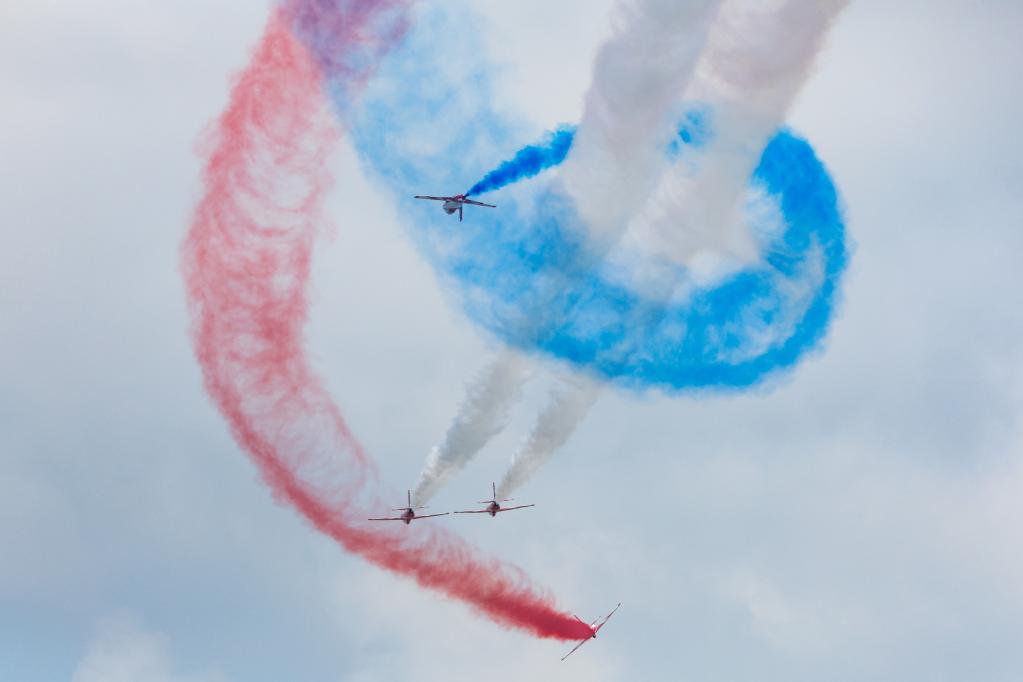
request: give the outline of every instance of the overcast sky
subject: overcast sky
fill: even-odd
[[[159,682],[310,680],[783,680],[1016,681],[1023,667],[1023,163],[1021,71],[1023,6],[1013,0],[856,0],[840,20],[789,122],[812,141],[839,184],[856,250],[840,310],[824,349],[788,376],[748,395],[675,398],[606,393],[566,448],[519,495],[538,507],[513,517],[456,519],[469,538],[522,566],[584,618],[625,603],[599,640],[562,665],[563,646],[507,632],[346,554],[272,499],[204,393],[188,337],[178,249],[200,191],[196,136],[226,103],[228,77],[243,66],[266,20],[269,3],[248,1],[18,0],[0,5],[0,457],[0,679]],[[468,380],[497,350],[463,315],[414,249],[381,191],[367,182],[346,147],[332,162],[337,181],[328,205],[337,232],[317,250],[308,341],[311,354],[357,434],[394,488],[412,485],[427,451],[444,433]],[[473,0],[502,73],[502,99],[541,127],[577,119],[594,49],[606,31],[609,0]],[[548,373],[532,384],[509,429],[433,504],[446,509],[481,498],[543,402]]]

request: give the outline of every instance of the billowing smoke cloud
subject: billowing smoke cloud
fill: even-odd
[[[602,385],[582,375],[563,375],[556,386],[551,390],[548,403],[539,415],[531,432],[514,455],[508,469],[502,478],[497,491],[498,498],[508,497],[518,489],[568,441],[599,396]]]
[[[191,314],[194,345],[208,393],[278,499],[297,509],[312,525],[347,549],[377,566],[415,580],[421,586],[462,601],[494,622],[541,637],[571,640],[588,636],[589,628],[555,608],[551,595],[535,587],[521,569],[483,555],[458,537],[427,521],[412,530],[399,523],[370,524],[365,519],[386,509],[375,468],[304,355],[303,331],[308,305],[306,290],[312,254],[319,228],[323,195],[328,185],[327,157],[338,136],[323,98],[321,71],[325,64],[344,64],[351,96],[390,44],[374,31],[379,12],[393,12],[404,4],[380,1],[343,3],[353,11],[341,21],[316,24],[338,29],[330,41],[333,59],[313,58],[291,32],[295,18],[280,10],[275,13],[248,67],[238,77],[227,108],[207,140],[205,190],[183,248],[182,263]],[[311,3],[320,9],[329,9],[326,3]]]
[[[501,353],[475,377],[468,387],[457,416],[449,428],[442,443],[432,449],[413,494],[416,505],[425,504],[496,435],[505,428],[510,410],[521,397],[524,384],[533,373],[533,364],[521,354],[508,350]]]

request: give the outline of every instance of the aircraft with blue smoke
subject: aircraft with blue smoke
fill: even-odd
[[[469,199],[463,194],[444,197],[418,195],[413,198],[426,200],[443,201],[442,209],[449,215],[453,215],[457,210],[459,217],[459,221],[463,221],[463,210],[465,205],[470,205],[493,208],[497,208],[496,206]]]
[[[391,510],[404,512],[399,516],[395,517],[375,518],[367,519],[370,521],[399,521],[404,522],[406,526],[410,525],[413,520],[417,520],[451,514],[448,512],[426,515],[417,515],[414,511],[428,508],[424,506],[414,508],[411,504],[411,492],[409,489],[408,494],[408,506],[403,508],[395,508]]]
[[[455,511],[456,514],[471,514],[488,513],[494,518],[498,513],[535,506],[535,504],[521,505],[513,507],[502,507],[500,502],[508,502],[513,501],[511,498],[498,500],[496,496],[496,484],[492,482],[492,499],[484,501],[479,501],[478,504],[487,504],[486,508],[480,510],[460,511]]]

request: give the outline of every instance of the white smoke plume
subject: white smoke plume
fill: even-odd
[[[614,242],[649,195],[665,165],[664,149],[674,134],[679,98],[690,84],[721,0],[619,0],[614,9],[612,37],[599,49],[594,66],[593,81],[585,99],[582,119],[571,151],[561,170],[561,178],[597,245]]]
[[[497,490],[498,499],[506,497],[519,488],[566,443],[600,395],[602,385],[586,376],[578,375],[564,375],[559,380],[559,384],[551,391],[548,403],[539,415],[531,432],[514,455],[508,469],[503,476]]]
[[[505,427],[510,410],[520,400],[524,386],[534,371],[533,363],[526,357],[512,350],[504,350],[470,382],[457,415],[450,426],[442,443],[431,450],[413,494],[415,505],[425,504],[496,435]]]
[[[687,101],[707,105],[711,111],[711,135],[706,149],[699,151],[696,169],[685,163],[675,164],[663,176],[649,203],[631,226],[626,243],[665,256],[686,266],[700,265],[701,256],[716,252],[743,264],[756,257],[755,241],[746,228],[749,206],[748,181],[770,136],[781,126],[798,93],[810,74],[833,21],[849,0],[726,0],[716,18],[693,81],[684,96]]]

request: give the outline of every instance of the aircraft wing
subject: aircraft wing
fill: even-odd
[[[418,195],[413,198],[420,199],[430,200],[445,201],[451,199],[451,197],[440,197],[432,196]]]
[[[426,515],[420,515],[414,516],[412,520],[416,520],[447,515],[451,512],[445,512],[443,513],[434,514]]]
[[[570,651],[566,655],[562,657],[561,661],[563,661],[568,658],[568,657],[582,646],[588,642],[592,638],[587,638],[582,640]]]
[[[485,510],[458,511],[452,512],[458,514],[483,513],[489,513],[489,510],[483,509]]]
[[[367,520],[371,521],[404,521],[403,517],[389,517],[385,518],[371,518]]]
[[[485,207],[496,208],[496,206],[468,199],[463,199],[462,203]]]
[[[597,631],[605,625],[607,621],[611,618],[621,605],[620,601],[613,610],[608,615],[604,617],[602,621],[593,628],[595,632]]]
[[[530,504],[526,505],[522,505],[513,507],[501,508],[498,512],[503,512],[535,506],[535,504]]]

